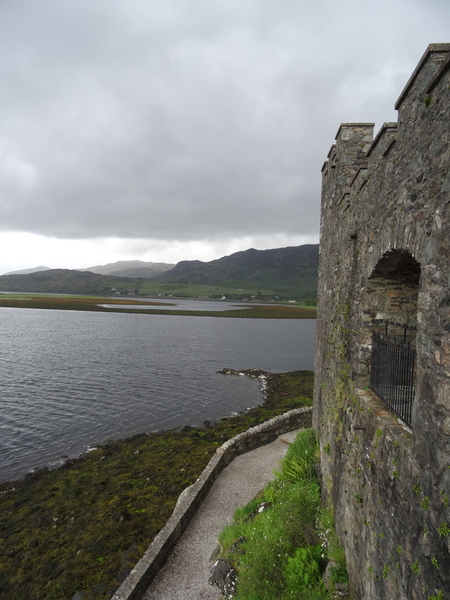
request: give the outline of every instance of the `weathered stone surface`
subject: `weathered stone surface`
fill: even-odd
[[[442,427],[442,431],[445,435],[450,436],[450,417],[448,416],[444,419]]]
[[[255,510],[246,517],[245,521],[250,521],[254,519],[256,515],[257,515],[269,509],[272,505],[270,502],[262,502],[257,508],[256,510]]]
[[[450,481],[450,209],[450,44],[431,44],[397,102],[398,123],[385,123],[372,142],[373,123],[342,124],[322,170],[323,175],[314,412],[312,421],[320,436],[322,455],[321,465],[324,494],[335,505],[337,530],[346,552],[352,588],[359,600],[426,597],[441,589],[444,595],[450,590],[450,558],[448,544]],[[394,415],[365,390],[369,383],[372,330],[380,327],[379,318],[418,327],[409,340],[417,351],[416,380],[411,429],[400,426]]]
[[[121,570],[116,579],[120,582],[124,581],[140,558],[140,553],[137,547],[133,545],[124,553],[121,563]]]
[[[209,583],[218,587],[226,598],[233,597],[236,591],[237,575],[236,571],[230,563],[224,559],[219,559],[214,564],[210,572]]]

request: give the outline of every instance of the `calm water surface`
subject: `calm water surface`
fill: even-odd
[[[35,467],[56,463],[62,455],[73,456],[107,439],[124,437],[140,432],[191,424],[202,424],[205,419],[213,420],[261,402],[259,383],[246,377],[225,376],[215,372],[225,367],[238,369],[259,368],[274,372],[313,368],[315,320],[229,319],[210,317],[145,315],[0,308],[0,480],[15,479]]]
[[[250,309],[255,306],[265,306],[266,304],[242,301],[229,301],[207,300],[177,299],[165,297],[166,298],[150,298],[134,297],[133,300],[145,302],[147,301],[161,303],[153,307],[154,309],[173,310],[212,311],[226,311],[236,309],[242,310],[242,308],[246,308]],[[290,307],[294,305],[269,303],[268,306],[279,306]],[[125,307],[138,310],[142,307],[134,305],[121,305]],[[109,307],[117,309],[117,305],[111,304],[103,304],[103,306]],[[142,309],[151,309],[153,306],[143,306]]]

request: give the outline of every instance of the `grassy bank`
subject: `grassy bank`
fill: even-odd
[[[346,585],[348,579],[344,552],[337,539],[332,513],[328,507],[321,505],[319,484],[315,472],[315,463],[320,459],[314,430],[306,429],[299,432],[296,439],[290,446],[274,481],[270,482],[257,498],[245,506],[236,510],[233,523],[224,529],[218,537],[222,550],[220,558],[233,568],[235,575],[228,584],[236,594],[236,600],[289,600],[294,598],[306,600],[327,600],[337,584]]]
[[[0,295],[0,307],[29,308],[34,309],[67,310],[105,312],[120,312],[146,314],[175,315],[210,317],[235,318],[315,319],[317,309],[308,307],[267,305],[252,304],[248,305],[240,305],[236,310],[218,311],[191,311],[171,309],[167,310],[159,307],[169,304],[173,305],[174,301],[162,303],[157,301],[151,302],[144,302],[131,299],[114,299],[96,296],[64,296],[16,294],[12,295]],[[127,308],[127,305],[138,306],[143,308]],[[115,305],[111,307],[102,306],[102,304]]]
[[[83,590],[83,598],[108,599],[169,517],[182,490],[195,481],[219,445],[246,429],[285,411],[312,403],[313,372],[298,371],[268,376],[267,397],[264,404],[235,417],[226,418],[202,428],[192,428],[137,435],[125,440],[110,442],[54,471],[42,470],[19,481],[0,485],[0,596],[13,600],[70,600],[77,591]],[[305,416],[305,427],[310,418]]]

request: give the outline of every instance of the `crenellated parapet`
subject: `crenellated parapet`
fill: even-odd
[[[398,123],[392,122],[384,123],[374,138],[373,123],[342,123],[337,133],[336,139],[322,168],[322,215],[327,219],[326,210],[333,209],[340,213],[354,207],[359,211],[364,204],[365,219],[371,209],[375,210],[389,199],[390,203],[404,200],[404,194],[417,194],[413,182],[408,182],[409,192],[405,188],[407,182],[401,181],[401,188],[394,193],[388,182],[395,175],[397,180],[414,153],[423,170],[431,174],[439,168],[432,160],[432,154],[427,158],[428,151],[448,142],[444,136],[440,142],[436,139],[436,132],[445,132],[447,128],[449,94],[448,81],[450,69],[450,44],[431,44],[425,53],[396,103],[399,114]],[[425,193],[434,197],[438,189],[431,189]],[[422,174],[422,180],[416,183],[426,182],[427,176]],[[374,173],[375,179],[366,187]]]

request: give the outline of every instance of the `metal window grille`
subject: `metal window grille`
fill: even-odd
[[[393,323],[386,323],[385,334],[374,332],[372,339],[371,371],[370,376],[370,388],[380,399],[384,404],[409,426],[411,426],[412,418],[412,407],[414,399],[416,353],[410,342],[406,341],[409,332],[415,331],[415,328]],[[403,329],[401,341],[388,336],[388,324]]]

